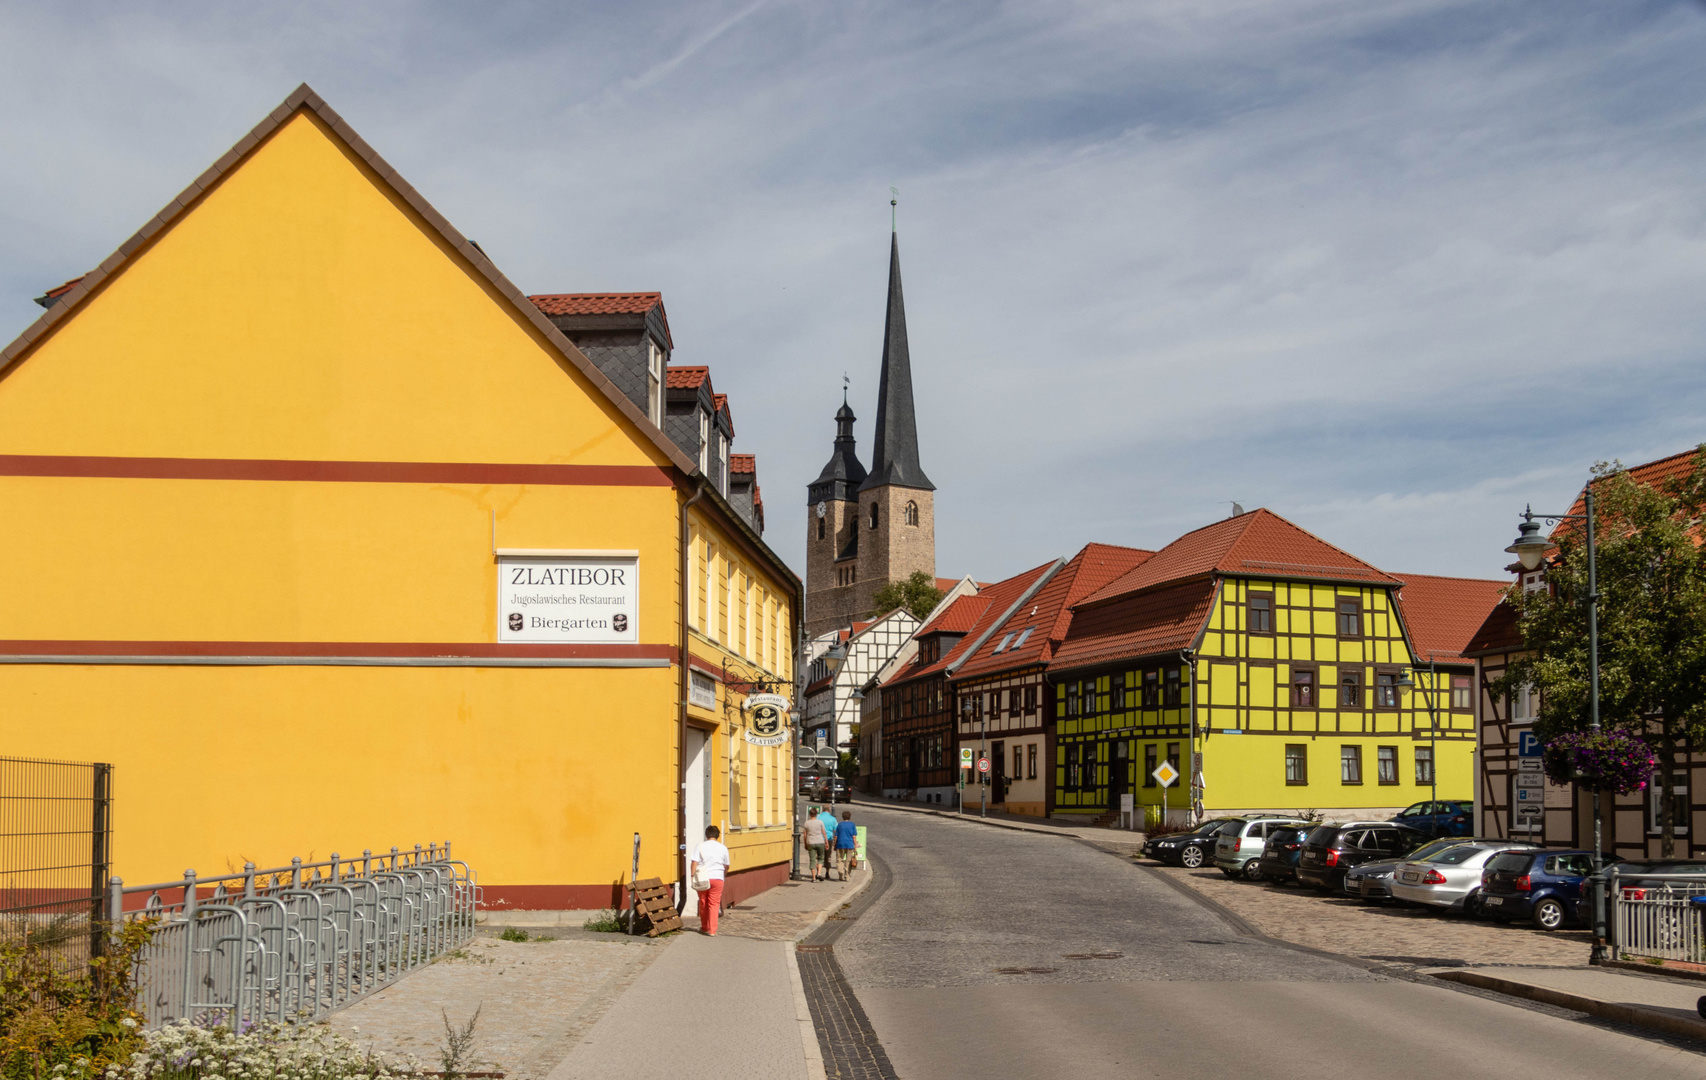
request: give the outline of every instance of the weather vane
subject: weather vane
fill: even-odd
[[[897,218],[898,190],[895,186],[890,186],[891,200],[891,232],[897,230]]]
[[[848,404],[847,403],[850,384],[850,379],[847,373],[844,371],[843,381],[844,383],[844,405]]]

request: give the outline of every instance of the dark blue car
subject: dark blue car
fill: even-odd
[[[1488,916],[1502,922],[1525,917],[1543,932],[1557,930],[1568,922],[1586,922],[1591,897],[1583,882],[1592,872],[1592,852],[1583,850],[1553,851],[1520,850],[1503,852],[1490,859],[1483,872],[1480,909]]]
[[[1471,801],[1451,800],[1417,802],[1398,814],[1393,821],[1433,837],[1456,836],[1468,837],[1472,830],[1473,818],[1473,805]]]

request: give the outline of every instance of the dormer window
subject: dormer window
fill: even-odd
[[[718,449],[718,482],[720,491],[727,497],[728,483],[728,441],[726,436],[719,432],[717,437]]]
[[[655,424],[661,426],[664,372],[664,353],[654,341],[649,346],[647,390],[647,416]]]
[[[698,465],[701,475],[709,474],[710,415],[705,410],[699,410],[699,444]]]

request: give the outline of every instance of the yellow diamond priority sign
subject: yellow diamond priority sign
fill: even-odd
[[[1171,787],[1180,777],[1178,770],[1169,762],[1164,761],[1151,774],[1163,788]]]

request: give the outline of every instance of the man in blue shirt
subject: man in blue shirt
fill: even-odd
[[[818,815],[819,819],[823,824],[828,845],[833,849],[834,841],[838,827],[838,823],[830,806],[826,805]],[[826,880],[830,868],[826,865]]]
[[[843,813],[843,819],[836,827],[835,838],[837,864],[840,869],[841,880],[845,881],[849,879],[852,862],[857,844],[857,828],[851,820],[851,812],[847,811]]]

